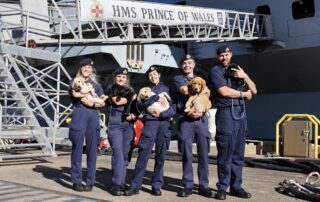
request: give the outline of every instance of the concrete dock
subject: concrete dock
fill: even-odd
[[[0,162],[0,201],[98,201],[149,202],[147,201],[157,202],[202,201],[216,200],[206,198],[197,194],[197,164],[194,162],[194,170],[195,186],[194,193],[187,198],[180,198],[176,196],[178,191],[182,189],[181,179],[182,173],[182,166],[181,161],[165,161],[165,172],[164,185],[162,191],[162,196],[154,197],[151,193],[151,178],[154,164],[154,160],[150,159],[147,169],[143,185],[140,194],[128,197],[124,196],[117,197],[110,195],[111,181],[111,155],[103,155],[98,157],[96,184],[92,192],[76,192],[71,189],[70,176],[70,148],[57,151],[58,157],[51,157]],[[252,193],[253,197],[248,200],[241,199],[231,196],[227,196],[227,201],[297,201],[297,199],[283,195],[275,191],[279,183],[286,179],[293,179],[303,183],[306,176],[305,174],[244,167],[243,186],[245,189]],[[215,164],[210,164],[210,188],[216,192],[217,172],[217,168]],[[127,182],[130,182],[136,160],[134,156],[128,168]],[[83,154],[83,166],[85,167],[86,158]]]

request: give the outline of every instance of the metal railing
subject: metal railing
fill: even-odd
[[[190,41],[197,42],[220,41],[245,40],[254,40],[259,39],[266,40],[270,40],[273,36],[270,16],[251,13],[226,10],[226,23],[224,27],[212,25],[179,25],[169,24],[165,26],[161,25],[136,23],[131,23],[107,21],[94,21],[82,22],[80,19],[80,5],[79,0],[69,1],[65,4],[52,0],[48,2],[49,15],[47,16],[8,6],[0,5],[11,11],[15,11],[15,15],[19,16],[23,22],[22,24],[16,24],[7,22],[11,29],[21,29],[24,33],[22,43],[26,45],[29,39],[29,33],[37,33],[44,37],[36,43],[45,46],[49,46],[53,44],[71,45],[72,44],[95,44],[108,43],[113,44],[136,43],[183,42]],[[35,19],[47,23],[51,30],[42,29],[29,22],[33,20],[30,19]]]
[[[3,117],[2,106],[0,102],[0,138],[1,140],[1,135],[2,133],[1,134],[2,126],[2,115]]]

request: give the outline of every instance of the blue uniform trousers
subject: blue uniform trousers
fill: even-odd
[[[195,139],[197,146],[198,166],[198,170],[199,188],[202,189],[208,188],[208,182],[209,182],[208,178],[209,172],[208,168],[209,164],[209,160],[208,156],[210,145],[210,133],[208,129],[208,120],[206,116],[201,117],[203,118],[197,119],[193,119],[185,117],[180,120],[180,128],[178,136],[180,142],[179,149],[182,153],[183,171],[182,183],[185,188],[193,188],[194,182],[192,162],[193,157],[192,152],[192,144]]]
[[[139,155],[135,167],[134,176],[132,182],[132,187],[137,188],[141,188],[147,164],[150,157],[153,146],[155,143],[155,163],[154,170],[152,178],[152,187],[155,189],[161,189],[163,182],[163,169],[165,158],[166,150],[168,149],[171,137],[170,124],[167,120],[146,120],[142,133],[142,135],[139,141]]]
[[[70,124],[69,133],[69,138],[72,143],[71,166],[71,179],[72,183],[76,184],[80,184],[82,181],[82,164],[83,144],[85,138],[87,161],[87,172],[86,181],[87,185],[94,185],[95,181],[96,167],[97,154],[100,135],[100,131],[99,116],[96,110],[88,108],[82,107],[76,107],[73,111],[71,116],[72,120]]]
[[[116,119],[112,120],[113,119],[111,116],[111,120],[109,126],[108,134],[108,138],[110,145],[112,149],[112,181],[114,185],[121,185],[125,184],[126,172],[127,167],[129,163],[129,152],[130,154],[132,148],[131,144],[134,137],[133,126],[132,124],[126,121],[116,121]]]
[[[242,169],[244,161],[245,139],[247,131],[247,121],[246,116],[239,120],[235,120],[232,116],[231,107],[225,107],[223,108],[218,108],[216,115],[216,126],[217,130],[216,135],[216,140],[218,152],[217,160],[218,172],[218,179],[217,188],[222,190],[226,190],[229,186],[233,189],[237,189],[241,188],[242,180]],[[235,113],[239,113],[238,107],[235,107]]]

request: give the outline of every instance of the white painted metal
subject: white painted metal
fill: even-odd
[[[24,38],[19,39],[21,43],[27,43],[29,32],[36,33],[47,36],[35,42],[44,46],[61,43],[61,45],[88,44],[114,44],[137,43],[184,42],[189,41],[196,42],[219,41],[246,40],[256,40],[260,39],[267,40],[272,38],[272,34],[271,21],[269,16],[243,12],[233,11],[226,10],[226,22],[224,27],[209,25],[170,25],[165,26],[161,25],[134,23],[122,23],[107,21],[95,21],[81,22],[79,16],[80,8],[79,0],[69,1],[65,4],[53,0],[48,2],[49,16],[47,16],[10,6],[6,5],[0,5],[8,9],[16,10],[17,19],[25,19],[24,22],[32,22],[39,18],[48,23],[52,30],[49,30],[40,28],[31,23],[25,24],[21,24],[10,21],[5,23],[13,29],[22,29]]]

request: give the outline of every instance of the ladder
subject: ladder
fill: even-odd
[[[58,129],[62,124],[71,110],[71,104],[62,104],[60,102],[63,97],[69,97],[67,90],[69,85],[65,82],[61,81],[62,77],[69,81],[71,78],[60,62],[61,57],[59,54],[42,50],[26,48],[18,45],[16,41],[11,37],[7,40],[4,40],[3,35],[0,34],[0,114],[0,161],[13,159],[49,156],[55,156],[55,137]],[[9,29],[0,19],[1,34],[9,33]],[[51,145],[48,135],[44,129],[53,133],[53,144]]]
[[[4,60],[0,57],[0,102],[2,106],[1,109],[1,129],[0,137],[1,141],[0,148],[0,161],[7,159],[32,157],[47,156],[55,155],[48,139],[41,131],[41,127],[35,116],[32,112],[31,107],[25,98],[25,93],[29,93],[30,89],[24,91],[20,89],[12,75],[5,65]],[[41,153],[37,150],[30,150],[30,148],[41,148]],[[23,150],[20,148],[29,148]],[[19,148],[19,150],[15,149]]]

